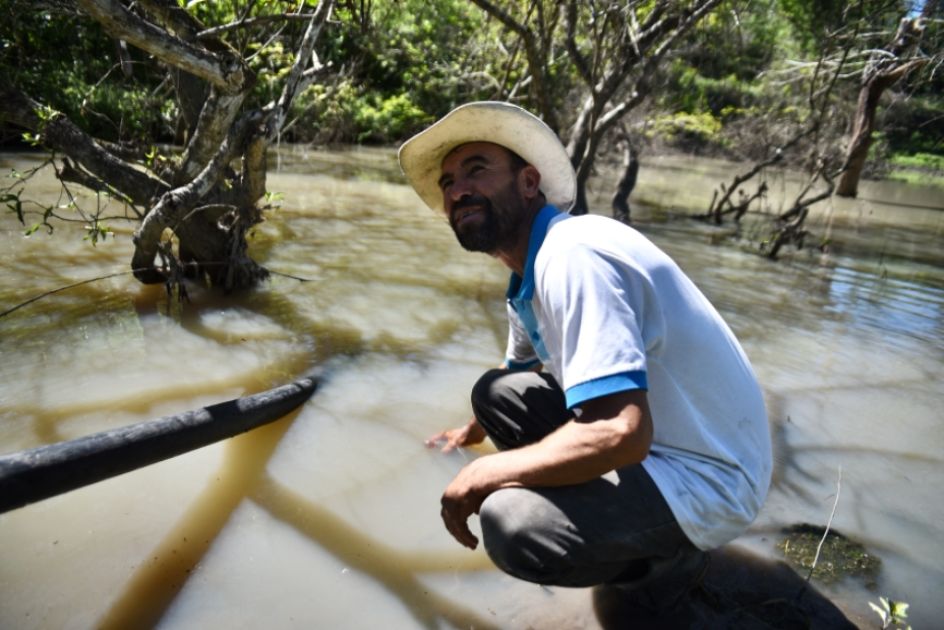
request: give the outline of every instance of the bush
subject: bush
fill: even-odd
[[[406,94],[400,94],[383,99],[369,98],[355,114],[354,120],[359,130],[357,141],[362,142],[390,143],[398,138],[408,136],[417,131],[427,123],[431,121],[431,117],[413,103]]]
[[[690,151],[696,151],[714,147],[721,142],[720,135],[722,127],[721,121],[709,112],[695,113],[681,112],[675,114],[660,116],[653,119],[648,130],[649,137],[657,136],[667,143],[683,150]]]

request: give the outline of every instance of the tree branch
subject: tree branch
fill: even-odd
[[[202,30],[196,34],[197,38],[202,40],[216,37],[223,33],[242,28],[247,28],[262,23],[274,21],[304,21],[311,20],[315,14],[284,13],[276,15],[262,15]]]
[[[487,13],[498,20],[510,30],[519,36],[524,45],[532,80],[533,92],[538,106],[545,123],[552,129],[557,131],[559,127],[555,110],[551,105],[551,101],[546,87],[545,66],[542,61],[543,57],[534,30],[518,21],[507,12],[488,0],[471,0],[478,6]]]
[[[315,44],[323,26],[329,17],[333,7],[333,0],[321,0],[316,11],[312,15],[296,56],[295,62],[284,84],[283,89],[273,113],[273,117],[268,129],[267,138],[270,142],[275,138],[282,127],[287,116],[292,102],[300,87],[306,81],[305,68],[311,61]]]
[[[571,0],[567,7],[566,22],[566,37],[565,42],[566,48],[578,72],[588,86],[593,86],[593,78],[588,64],[586,59],[580,52],[576,43],[575,35],[578,18],[577,13],[577,0]]]
[[[174,185],[179,186],[189,181],[199,173],[213,157],[226,137],[245,98],[245,94],[230,95],[221,93],[213,88],[201,111],[194,133],[187,146],[179,169],[174,179]]]
[[[2,88],[0,92],[0,119],[40,134],[43,144],[74,159],[94,176],[126,195],[139,205],[147,205],[152,198],[167,190],[169,186],[164,182],[118,158],[98,144],[96,140],[81,130],[63,114],[45,107],[28,96],[11,88]],[[48,111],[41,119],[39,111]]]
[[[77,0],[78,5],[105,28],[110,35],[132,44],[153,55],[169,65],[186,71],[207,81],[226,94],[237,94],[249,88],[255,78],[241,58],[231,55],[220,55],[192,45],[168,33],[134,14],[116,0]]]

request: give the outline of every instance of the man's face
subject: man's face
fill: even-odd
[[[482,142],[460,145],[445,157],[442,164],[442,175],[439,182],[443,195],[443,206],[448,219],[461,245],[467,250],[490,253],[509,248],[515,243],[525,215],[525,202],[518,189],[517,178],[520,168],[513,168],[511,152],[498,145]]]

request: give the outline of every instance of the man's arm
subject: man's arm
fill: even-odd
[[[472,446],[483,442],[487,436],[485,431],[473,416],[466,424],[460,427],[445,430],[433,435],[424,441],[424,445],[431,448],[443,443],[441,451],[446,453],[458,447]],[[539,373],[543,368],[542,364],[538,363],[526,369]],[[500,365],[498,369],[509,369],[506,361]]]
[[[446,489],[442,498],[442,517],[448,530],[461,544],[474,549],[478,541],[468,528],[467,518],[478,511],[482,502],[493,491],[508,487],[573,485],[595,479],[612,470],[643,461],[648,454],[652,439],[653,430],[645,390],[630,390],[595,399],[582,404],[580,418],[567,423],[538,442],[524,447],[478,458],[462,469]]]

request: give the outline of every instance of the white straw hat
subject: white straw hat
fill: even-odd
[[[457,146],[472,142],[491,142],[508,148],[537,168],[541,175],[540,187],[548,202],[565,211],[569,210],[575,198],[576,176],[567,153],[557,135],[540,119],[518,106],[499,101],[485,101],[466,104],[455,109],[428,128],[408,140],[401,146],[398,156],[401,168],[408,181],[425,203],[435,211],[442,211],[443,205],[442,193],[438,184],[443,159]]]

